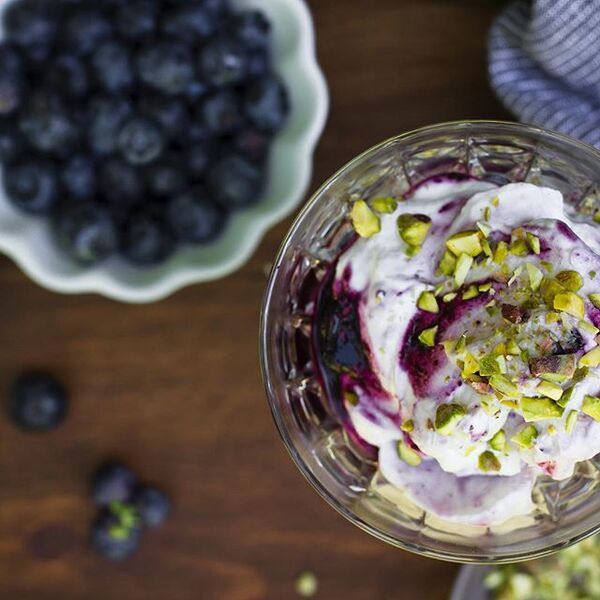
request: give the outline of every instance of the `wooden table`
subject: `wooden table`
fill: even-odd
[[[8,600],[136,600],[283,600],[297,598],[292,587],[299,571],[314,570],[320,582],[319,598],[330,600],[441,600],[446,598],[458,567],[398,551],[367,536],[335,513],[307,485],[288,457],[271,421],[260,380],[257,349],[258,314],[268,266],[290,221],[271,231],[251,261],[235,275],[219,282],[191,287],[156,305],[126,306],[94,296],[67,297],[50,293],[29,282],[8,259],[0,260],[0,313],[3,321],[0,339],[0,386],[2,391],[24,366],[42,366],[62,376],[72,392],[72,413],[64,426],[51,434],[36,436],[19,432],[5,419],[0,417],[0,598]],[[390,135],[429,123],[466,118],[508,118],[486,84],[485,35],[499,4],[489,0],[310,0],[317,28],[320,60],[329,82],[332,101],[329,123],[316,155],[313,187],[362,150]],[[86,549],[93,508],[88,496],[88,478],[95,466],[108,456],[123,457],[146,478],[160,483],[172,493],[177,509],[166,528],[148,534],[140,552],[125,564],[108,564]]]

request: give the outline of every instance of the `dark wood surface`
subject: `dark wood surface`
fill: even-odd
[[[400,552],[371,538],[342,519],[310,489],[292,463],[279,440],[266,405],[258,366],[257,333],[259,308],[266,279],[265,270],[290,222],[271,230],[252,260],[241,270],[225,280],[189,288],[160,303],[147,306],[125,306],[94,296],[67,297],[50,293],[29,282],[8,259],[0,259],[0,389],[24,366],[41,366],[59,374],[72,390],[72,413],[63,427],[48,435],[34,436],[21,433],[0,417],[0,598],[8,600],[136,599],[283,600],[296,598],[292,585],[299,571],[314,570],[320,582],[319,598],[330,600],[441,600],[446,598],[458,567]],[[328,125],[316,155],[313,188],[361,150],[391,135],[428,123],[465,118],[507,118],[485,82],[485,35],[499,3],[483,0],[310,0],[318,35],[319,58],[329,83],[332,102]],[[89,474],[107,456],[123,457],[147,479],[157,481],[172,493],[177,509],[166,528],[147,535],[140,553],[124,564],[107,564],[87,550],[88,527],[94,511],[86,493]]]

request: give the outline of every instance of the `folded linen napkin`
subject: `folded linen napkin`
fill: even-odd
[[[488,58],[490,82],[501,101],[519,120],[559,131],[600,147],[600,0],[519,0],[507,6],[495,21],[490,32]]]

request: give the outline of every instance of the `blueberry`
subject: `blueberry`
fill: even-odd
[[[197,80],[193,80],[187,88],[184,93],[187,100],[192,104],[197,101],[205,95],[209,89],[208,85],[205,82]]]
[[[237,38],[241,40],[247,48],[255,49],[258,48],[263,48],[270,43],[270,37],[271,27],[269,22],[261,11],[249,11],[236,15],[233,22],[232,28]]]
[[[66,154],[77,141],[79,133],[76,123],[57,95],[42,89],[32,95],[21,113],[19,123],[20,129],[27,139],[31,146],[40,151],[61,154]]]
[[[110,204],[125,204],[130,206],[140,201],[143,197],[143,180],[141,175],[136,168],[130,165],[117,157],[112,157],[105,161],[100,167],[99,182],[99,189],[105,200]]]
[[[248,58],[247,53],[243,45],[234,38],[222,36],[209,41],[200,51],[198,60],[201,73],[210,84],[218,87],[239,83],[247,76]]]
[[[194,79],[194,68],[191,53],[185,45],[175,42],[164,41],[148,43],[140,50],[137,57],[137,67],[139,76],[142,82],[151,87],[170,95],[183,93]]]
[[[208,143],[213,137],[213,135],[209,129],[202,123],[197,120],[192,122],[186,130],[185,134],[185,138],[186,142],[190,144],[201,143]]]
[[[284,124],[289,113],[289,104],[287,92],[279,80],[273,77],[269,76],[253,82],[245,91],[243,103],[246,115],[257,128],[273,132],[281,129]]]
[[[63,54],[53,59],[51,63],[47,66],[47,71],[45,77],[48,86],[54,88],[59,94],[78,98],[84,96],[88,93],[90,86],[89,76],[83,61],[75,55]]]
[[[214,148],[212,143],[206,141],[185,146],[185,164],[192,180],[199,180],[205,173],[210,163],[211,159],[214,154]]]
[[[89,54],[103,41],[109,38],[113,35],[113,27],[110,21],[100,11],[90,7],[85,6],[69,15],[64,25],[64,34],[66,46],[77,53],[85,55]]]
[[[69,197],[80,200],[91,199],[94,197],[96,189],[96,174],[94,162],[88,156],[74,156],[65,163],[60,176],[61,184]]]
[[[253,161],[260,162],[266,158],[271,140],[271,136],[266,132],[254,129],[245,129],[237,134],[233,140],[233,147],[242,155]]]
[[[105,92],[117,94],[125,92],[131,88],[134,82],[134,76],[132,60],[130,52],[126,45],[117,41],[111,40],[101,43],[94,52],[91,59],[92,70],[99,85]]]
[[[163,151],[165,139],[160,129],[152,120],[143,117],[133,117],[125,122],[118,136],[118,146],[121,153],[127,162],[133,165],[146,165],[159,158]]]
[[[168,138],[175,139],[185,134],[186,131],[190,124],[190,115],[187,106],[184,101],[177,98],[161,96],[154,93],[150,95],[145,95],[141,97],[139,104],[139,108],[141,112],[159,124],[163,132]]]
[[[24,65],[21,56],[16,48],[2,43],[0,46],[0,115],[8,115],[17,109],[21,103],[24,85],[23,74]]]
[[[265,50],[257,50],[250,53],[248,56],[247,76],[250,78],[257,78],[265,76],[269,72],[270,64],[270,58],[268,54]]]
[[[123,234],[121,250],[122,255],[132,264],[140,266],[149,266],[161,263],[171,255],[175,248],[174,240],[163,224],[161,219],[147,209],[134,215],[126,225]]]
[[[117,250],[117,232],[115,224],[110,213],[107,209],[92,202],[81,202],[63,207],[54,218],[54,232],[59,245],[77,262],[84,265],[91,265],[96,264],[107,258]]]
[[[101,465],[94,475],[92,481],[92,497],[95,503],[99,506],[107,506],[113,502],[129,502],[133,496],[134,490],[137,483],[137,478],[133,471],[123,464],[116,462],[111,462]]]
[[[13,162],[20,157],[24,149],[24,145],[23,141],[17,132],[12,122],[8,120],[0,120],[0,162],[6,165]]]
[[[50,163],[40,160],[31,159],[11,166],[4,174],[4,185],[8,198],[16,207],[25,212],[33,214],[49,214],[57,201],[58,195],[57,177],[54,166]]]
[[[178,157],[173,157],[156,163],[148,167],[146,178],[147,187],[151,193],[155,196],[163,198],[169,198],[181,192],[185,189],[187,182],[186,174],[182,160]]]
[[[126,559],[136,552],[139,547],[142,536],[141,520],[136,510],[133,506],[120,503],[115,503],[101,512],[93,526],[92,533],[92,547],[103,557],[113,561],[118,561]]]
[[[170,514],[172,506],[170,498],[162,491],[154,487],[149,486],[145,486],[136,491],[133,499],[133,503],[137,510],[143,523],[148,527],[156,527],[161,525],[166,521]]]
[[[156,29],[157,23],[158,8],[157,3],[153,0],[129,0],[117,9],[116,16],[117,31],[124,37],[131,40],[138,40],[153,33]]]
[[[202,123],[214,134],[223,135],[231,133],[237,129],[243,124],[243,120],[238,101],[237,95],[231,90],[225,89],[216,92],[204,100],[200,109]]]
[[[226,215],[224,210],[206,198],[206,193],[201,190],[196,190],[182,194],[169,202],[167,209],[167,217],[170,228],[180,241],[199,244],[208,242],[217,237],[223,229],[226,221]]]
[[[50,46],[54,41],[56,36],[58,24],[58,15],[56,11],[57,3],[46,0],[18,0],[10,3],[5,12],[3,17],[6,39],[22,46]]]
[[[226,208],[236,209],[249,206],[258,202],[265,184],[265,177],[261,168],[241,156],[233,154],[220,159],[210,170],[207,179],[211,196]]]
[[[124,122],[132,112],[131,104],[127,100],[123,99],[103,97],[98,97],[90,102],[88,113],[88,140],[90,145],[96,154],[101,155],[106,155],[115,151],[117,147],[117,139]]]
[[[217,22],[214,12],[205,6],[203,2],[199,2],[191,0],[189,2],[171,7],[164,15],[161,28],[163,33],[175,39],[193,44],[212,35],[217,27]]]
[[[39,432],[52,430],[64,420],[68,410],[68,398],[65,388],[53,377],[44,373],[36,372],[30,372],[22,375],[15,381],[12,387],[9,400],[9,412],[15,423],[24,429]]]

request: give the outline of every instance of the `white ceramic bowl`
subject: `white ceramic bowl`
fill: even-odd
[[[0,184],[0,251],[9,256],[32,280],[49,289],[63,293],[96,293],[121,301],[135,303],[156,301],[189,284],[222,278],[239,268],[251,255],[267,230],[293,212],[303,198],[310,182],[313,150],[324,127],[328,110],[328,94],[324,78],[316,60],[313,23],[310,14],[303,0],[233,0],[238,8],[258,8],[267,15],[273,26],[274,42],[273,60],[275,70],[283,80],[289,92],[291,103],[291,115],[286,127],[277,135],[271,150],[268,184],[263,198],[255,207],[233,214],[223,236],[208,246],[182,247],[168,262],[153,268],[134,268],[116,257],[94,268],[83,268],[75,264],[56,247],[50,235],[47,220],[24,215],[10,205]],[[0,16],[8,3],[0,1]]]

